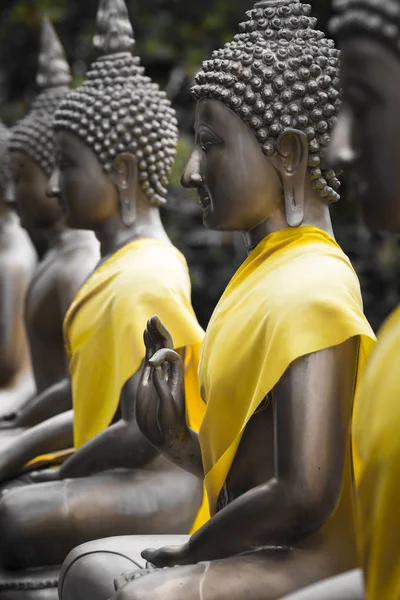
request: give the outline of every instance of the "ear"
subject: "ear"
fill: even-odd
[[[285,204],[285,210],[287,223],[291,227],[296,227],[300,226],[304,218],[304,202],[305,182],[307,174],[308,160],[308,139],[305,133],[296,129],[286,129],[279,137],[277,141],[277,148],[279,165],[279,169],[282,180]]]
[[[138,177],[138,170],[135,157],[129,153],[120,153],[115,158],[111,169],[110,177],[116,188],[119,196],[121,217],[123,222],[126,226],[130,226],[135,222],[136,216],[136,199],[135,194]]]

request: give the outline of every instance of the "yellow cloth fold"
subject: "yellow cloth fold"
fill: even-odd
[[[69,365],[72,383],[74,418],[74,443],[76,450],[110,425],[118,407],[122,389],[126,381],[138,370],[145,355],[143,333],[149,318],[156,314],[171,333],[176,349],[185,348],[185,391],[188,423],[195,432],[199,430],[205,407],[199,393],[198,372],[199,355],[204,332],[198,323],[191,304],[191,285],[186,261],[182,254],[171,244],[153,239],[140,239],[127,244],[99,266],[78,292],[66,316],[64,324],[64,340],[70,360]],[[210,517],[205,497],[203,504],[194,526],[199,527]]]
[[[204,411],[204,404],[199,396],[196,359],[204,334],[197,320],[190,302],[191,288],[187,266],[183,255],[169,243],[153,239],[140,239],[127,244],[99,266],[78,292],[67,314],[64,324],[64,336],[69,357],[73,396],[74,420],[74,444],[77,449],[109,426],[118,408],[122,389],[127,380],[138,370],[145,354],[143,335],[148,319],[156,313],[170,332],[176,348],[187,348],[193,360],[185,360],[185,380],[188,420],[191,427],[198,430]]]
[[[399,550],[400,528],[400,431],[400,372],[398,368],[400,353],[400,306],[389,317],[378,334],[378,342],[366,366],[357,394],[358,409],[354,417],[353,434],[361,462],[358,490],[360,548],[362,552],[363,564],[367,579],[367,600],[393,600],[400,597],[400,555]]]
[[[249,256],[230,281],[210,321],[203,344],[199,373],[202,396],[208,406],[199,433],[207,491],[211,514],[215,513],[217,499],[228,474],[247,423],[267,393],[271,391],[292,362],[301,356],[343,343],[351,337],[360,336],[359,374],[375,338],[362,310],[362,301],[358,279],[347,256],[328,234],[314,227],[305,227],[281,230],[268,235]]]

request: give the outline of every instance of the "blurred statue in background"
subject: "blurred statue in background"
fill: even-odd
[[[375,337],[364,316],[358,279],[347,257],[334,240],[328,204],[339,199],[336,174],[326,167],[324,154],[339,106],[338,51],[317,27],[310,6],[296,0],[258,0],[235,38],[204,63],[192,93],[196,99],[195,146],[182,178],[183,186],[197,188],[205,225],[216,230],[243,231],[249,255],[227,287],[211,319],[204,339],[199,374],[202,396],[207,406],[198,436],[187,426],[181,359],[172,349],[159,318],[152,318],[145,332],[147,352],[137,394],[136,419],[143,434],[167,457],[205,482],[212,518],[180,546],[169,546],[141,552],[151,566],[125,573],[127,560],[140,562],[141,539],[99,540],[74,549],[64,564],[59,586],[61,600],[107,600],[112,594],[115,577],[119,590],[114,600],[231,600],[256,599],[271,600],[323,578],[358,566],[355,532],[354,487],[350,429],[355,385]]]
[[[8,148],[9,130],[0,122],[0,416],[15,410],[34,394],[35,390],[24,323],[24,305],[26,292],[37,262],[36,253],[28,235],[20,226],[18,218],[13,209],[7,202],[7,194],[10,188],[10,172]]]
[[[32,363],[38,395],[34,397],[15,414],[14,410],[3,423],[5,427],[24,427],[33,425],[53,415],[71,408],[71,396],[62,326],[65,315],[76,293],[99,260],[98,244],[92,232],[70,230],[65,225],[65,216],[58,202],[46,195],[48,181],[55,164],[55,146],[52,126],[55,109],[69,91],[70,71],[61,44],[51,24],[43,18],[37,83],[41,91],[35,100],[28,114],[13,130],[9,144],[14,198],[22,226],[30,230],[41,230],[48,241],[49,249],[38,266],[29,287],[25,304],[25,316]]]
[[[133,34],[124,0],[100,0],[95,44],[100,56],[91,66],[85,84],[63,98],[55,114],[57,164],[48,184],[48,194],[57,197],[66,210],[67,226],[93,230],[100,242],[101,262],[79,291],[67,313],[64,324],[64,336],[69,359],[73,397],[73,410],[45,421],[23,433],[13,445],[0,455],[0,479],[3,483],[3,496],[0,501],[0,566],[9,573],[0,586],[9,585],[11,575],[22,578],[24,568],[61,564],[69,551],[81,542],[110,535],[135,534],[186,534],[208,518],[207,505],[199,512],[203,496],[202,482],[161,455],[139,431],[134,414],[136,389],[145,351],[143,332],[149,317],[158,313],[174,336],[175,348],[183,360],[188,422],[194,431],[198,431],[205,407],[199,393],[198,372],[199,351],[204,334],[196,319],[190,300],[191,288],[187,264],[182,254],[172,245],[162,225],[158,208],[166,203],[166,186],[175,155],[178,132],[175,114],[164,92],[145,75],[138,57],[132,56]],[[27,477],[9,481],[18,474],[23,466],[40,452],[56,450],[73,438],[75,453],[58,469],[38,470]],[[174,348],[167,333],[160,346]],[[150,334],[158,345],[156,331]],[[11,489],[25,483],[24,489]]]
[[[333,3],[338,12],[330,25],[341,46],[341,81],[343,89],[343,102],[332,137],[328,158],[334,167],[345,171],[353,192],[352,197],[359,203],[365,223],[370,230],[400,233],[399,115],[400,85],[400,0],[385,0],[381,2],[366,0],[341,0]],[[291,596],[289,600],[390,600],[400,597],[400,521],[398,508],[400,503],[399,469],[400,461],[400,440],[399,436],[400,408],[399,396],[400,376],[398,367],[400,354],[400,307],[396,307],[378,332],[378,344],[368,363],[360,385],[354,418],[354,438],[360,466],[357,494],[359,509],[358,528],[361,566],[364,572],[356,571],[331,579]]]

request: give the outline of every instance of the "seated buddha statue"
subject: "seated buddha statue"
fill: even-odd
[[[35,388],[30,361],[28,344],[24,324],[24,304],[26,292],[37,262],[36,252],[26,232],[21,228],[18,218],[12,208],[7,202],[10,180],[9,158],[8,151],[9,130],[0,122],[0,333],[0,415],[16,409],[19,405],[25,402],[34,392]]]
[[[51,24],[43,18],[37,83],[41,91],[35,100],[28,115],[13,128],[9,143],[14,199],[23,227],[29,230],[41,230],[48,243],[48,249],[33,274],[25,299],[25,320],[36,387],[36,392],[24,406],[11,408],[10,413],[3,416],[2,426],[7,428],[27,427],[53,415],[71,408],[71,396],[68,375],[68,365],[64,347],[62,326],[65,315],[76,293],[99,260],[98,242],[92,232],[72,230],[66,227],[64,214],[56,200],[46,195],[48,180],[54,167],[54,134],[52,128],[52,121],[56,107],[68,91],[70,73],[61,44]]]
[[[195,525],[203,494],[202,482],[165,458],[140,432],[134,414],[134,399],[145,351],[143,332],[149,317],[157,311],[174,337],[174,347],[169,335],[162,340],[160,348],[175,348],[184,363],[187,417],[193,430],[198,431],[205,407],[200,395],[197,375],[199,351],[204,333],[197,321],[190,300],[190,279],[185,258],[171,243],[162,225],[159,209],[165,202],[169,172],[174,160],[178,133],[175,113],[164,93],[145,76],[138,57],[132,56],[133,32],[123,0],[101,0],[98,13],[98,28],[94,40],[99,56],[91,66],[85,83],[62,100],[55,114],[57,165],[49,182],[48,193],[58,199],[65,212],[67,227],[92,229],[100,242],[101,262],[76,295],[64,320],[64,337],[68,355],[74,411],[58,415],[24,432],[0,457],[0,480],[4,483],[0,505],[0,569],[23,576],[23,569],[61,564],[69,551],[82,542],[111,535],[129,534],[186,534]],[[60,449],[73,439],[75,453],[57,469],[42,469],[13,480],[24,465],[39,454]],[[207,515],[206,504],[198,517],[203,523]],[[3,586],[10,583],[8,574]]]
[[[273,599],[358,565],[355,530],[354,485],[350,428],[355,389],[366,359],[375,337],[364,315],[359,282],[348,258],[335,241],[329,213],[329,203],[338,199],[336,174],[326,166],[324,154],[339,107],[338,52],[310,15],[310,6],[295,0],[262,0],[256,3],[234,39],[212,55],[197,76],[193,94],[197,101],[194,149],[182,177],[183,186],[197,188],[206,228],[243,232],[249,256],[230,281],[209,323],[203,344],[199,370],[200,390],[207,408],[198,435],[186,421],[182,358],[167,345],[168,336],[160,316],[151,318],[144,335],[147,351],[136,396],[136,420],[141,431],[161,453],[205,483],[212,518],[178,546],[160,538],[157,544],[132,536],[95,541],[74,549],[64,563],[59,582],[60,600],[145,600],[212,600]],[[128,560],[137,564],[127,569]]]
[[[337,12],[331,24],[341,47],[343,102],[333,134],[328,155],[329,161],[347,173],[354,197],[359,204],[366,226],[373,231],[400,232],[400,200],[398,178],[398,142],[397,127],[399,123],[397,105],[400,86],[400,1],[373,3],[364,0],[347,0],[333,4]],[[398,515],[400,496],[398,481],[400,450],[398,431],[400,412],[398,397],[400,378],[397,367],[400,350],[400,308],[396,307],[378,331],[378,343],[368,362],[360,384],[354,415],[353,433],[361,467],[358,479],[357,496],[359,511],[358,529],[362,577],[360,571],[349,572],[338,579],[332,579],[319,583],[319,590],[305,588],[301,594],[293,595],[293,600],[330,600],[337,597],[343,600],[390,600],[399,597],[400,581],[400,553],[399,549],[400,521]]]

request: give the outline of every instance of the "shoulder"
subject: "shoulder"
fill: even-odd
[[[272,295],[278,303],[293,302],[299,305],[303,302],[314,303],[332,301],[336,298],[343,298],[348,295],[356,304],[361,304],[361,292],[358,278],[347,256],[338,248],[313,244],[301,250],[289,260],[278,263],[269,277],[265,277],[263,284],[268,287],[267,293]]]
[[[68,232],[68,238],[59,251],[59,260],[63,262],[64,265],[70,269],[83,268],[93,270],[100,259],[100,254],[99,243],[92,232],[80,231],[78,232]]]
[[[190,282],[187,264],[182,254],[172,245],[163,243],[142,245],[113,263],[106,269],[113,274],[112,286],[122,295],[128,294],[136,296],[144,294],[151,295],[165,293],[172,290],[179,290],[183,288],[186,292]]]

